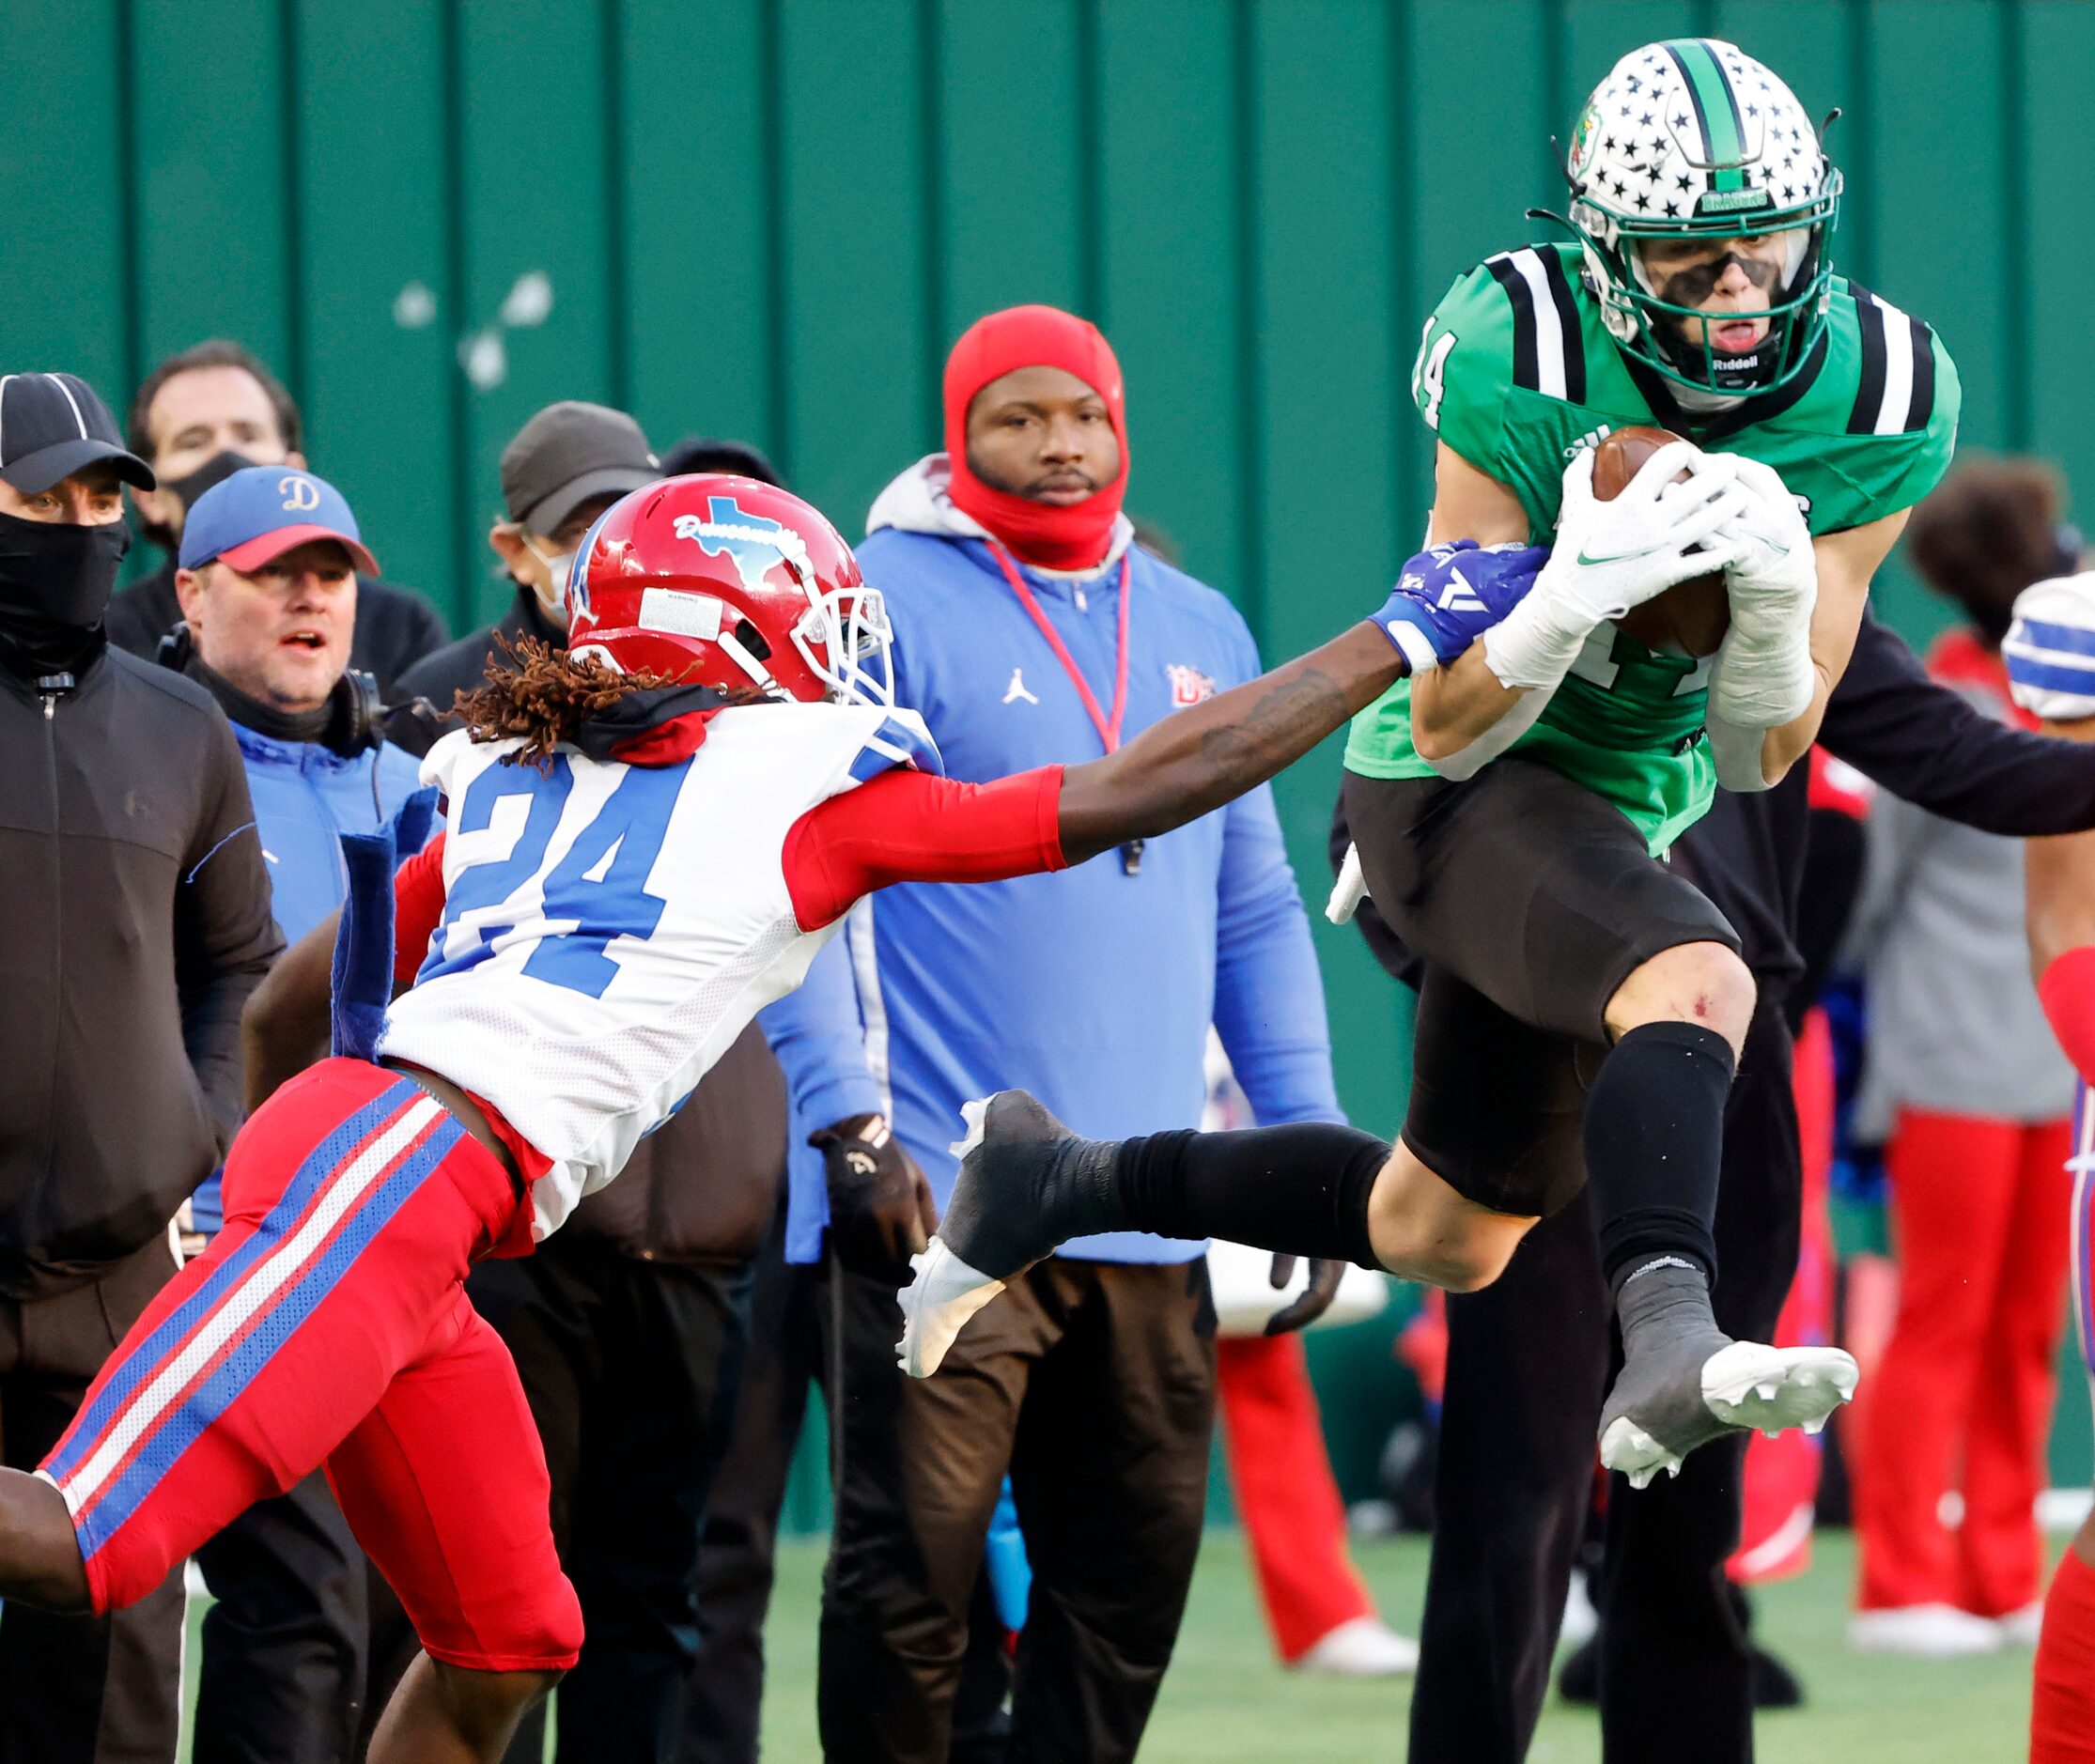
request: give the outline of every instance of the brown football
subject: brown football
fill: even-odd
[[[1632,610],[1617,623],[1621,628],[1652,650],[1700,658],[1715,654],[1730,627],[1730,607],[1722,572],[1718,571],[1683,582]],[[1596,501],[1613,501],[1655,451],[1681,437],[1653,426],[1633,426],[1611,431],[1595,447],[1592,486]]]

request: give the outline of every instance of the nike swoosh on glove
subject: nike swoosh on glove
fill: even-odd
[[[1485,548],[1466,540],[1432,547],[1406,562],[1395,589],[1373,620],[1404,657],[1413,674],[1457,660],[1484,630],[1504,617],[1529,592],[1549,554],[1545,549],[1505,544]]]
[[[2095,717],[2095,571],[2033,583],[2016,597],[2010,629],[2001,646],[2016,704],[2047,720],[2069,721]]]
[[[1810,622],[1817,594],[1816,558],[1806,519],[1777,472],[1761,461],[1741,457],[1735,462],[1743,505],[1719,534],[1733,554],[1725,571],[1731,622],[1713,669],[1710,704],[1713,714],[1738,728],[1762,731],[1789,722],[1808,711],[1817,681],[1809,648]]]
[[[1674,441],[1656,450],[1613,501],[1601,502],[1592,495],[1593,449],[1581,449],[1565,470],[1558,530],[1549,559],[1527,597],[1484,636],[1486,660],[1507,689],[1555,689],[1592,629],[1679,583],[1729,564],[1730,546],[1717,535],[1744,505],[1733,456],[1706,454],[1686,441]]]

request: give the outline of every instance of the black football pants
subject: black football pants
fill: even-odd
[[[1589,1207],[1584,1198],[1535,1228],[1494,1286],[1448,1299],[1449,1361],[1436,1482],[1437,1513],[1410,1728],[1411,1757],[1510,1764],[1526,1756],[1547,1689],[1572,1562],[1591,1510],[1599,1411],[1619,1355]],[[1601,1587],[1600,1692],[1605,1760],[1631,1764],[1690,1747],[1699,1764],[1731,1764],[1753,1757],[1748,1650],[1725,1584],[1724,1564],[1738,1541],[1745,1435],[1691,1454],[1677,1479],[1660,1478],[1640,1493],[1611,1478]],[[1735,1337],[1769,1339],[1796,1267],[1803,1182],[1787,1029],[1773,1003],[1757,1010],[1728,1106],[1715,1239],[1721,1273],[1713,1297],[1718,1324]]]
[[[783,1197],[774,1225],[754,1268],[750,1338],[730,1440],[709,1507],[699,1568],[700,1655],[686,1684],[682,1764],[757,1764],[765,1667],[764,1630],[773,1581],[778,1527],[790,1467],[799,1444],[811,1384],[830,1390],[833,1337],[827,1275],[820,1264],[788,1264],[784,1256],[785,1206]],[[1012,1674],[986,1575],[978,1578],[958,1687],[954,1694],[947,1764],[1003,1764],[1010,1731],[1004,1709]]]
[[[174,1755],[179,1725],[181,1641],[185,1604],[179,1569],[144,1601],[107,1617],[58,1616],[18,1605],[0,1615],[0,1764],[167,1764]],[[106,1358],[175,1271],[174,1249],[163,1235],[106,1270],[101,1277],[56,1296],[27,1301],[0,1300],[0,1462],[32,1472],[56,1444]]]

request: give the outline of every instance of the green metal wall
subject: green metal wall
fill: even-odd
[[[391,574],[430,591],[460,628],[502,598],[482,546],[502,441],[543,401],[575,395],[629,405],[660,443],[694,427],[755,439],[849,531],[888,474],[937,442],[938,370],[952,336],[984,309],[1028,298],[1072,305],[1106,326],[1128,370],[1134,507],[1180,541],[1191,567],[1238,598],[1274,658],[1306,645],[1366,606],[1420,528],[1428,448],[1403,389],[1422,315],[1459,270],[1530,232],[1520,210],[1552,194],[1547,143],[1616,54],[1644,39],[1699,30],[1729,35],[1789,75],[1811,108],[1846,107],[1830,143],[1851,174],[1841,259],[1861,277],[1937,326],[1964,369],[1967,443],[2038,447],[2095,473],[2095,358],[2080,322],[2095,264],[2084,182],[2095,7],[2077,0],[71,0],[59,11],[13,0],[0,6],[1,365],[75,367],[119,401],[159,355],[216,333],[241,337],[279,366],[308,411],[312,462],[347,488]],[[1322,933],[1348,1106],[1382,1130],[1397,1118],[1395,1000],[1345,936]],[[1312,881],[1337,766],[1327,751],[1281,786],[1293,850]],[[1925,624],[1925,611],[1894,583],[1894,614]]]

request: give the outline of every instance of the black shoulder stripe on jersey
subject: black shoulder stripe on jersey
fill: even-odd
[[[1487,259],[1485,265],[1509,298],[1514,320],[1513,354],[1513,383],[1529,390],[1540,390],[1537,328],[1532,291],[1506,253]]]
[[[1584,341],[1579,311],[1560,254],[1553,249],[1538,248],[1537,254],[1543,265],[1559,317],[1566,402],[1583,405],[1587,393]]]
[[[1924,430],[1931,422],[1934,398],[1934,366],[1932,359],[1932,338],[1931,329],[1917,318],[1909,317],[1910,343],[1914,352],[1912,389],[1904,426],[1907,432]]]
[[[1873,434],[1885,390],[1887,356],[1884,309],[1875,297],[1858,284],[1852,282],[1849,287],[1855,302],[1861,346],[1861,362],[1857,392],[1847,427],[1849,434]]]

